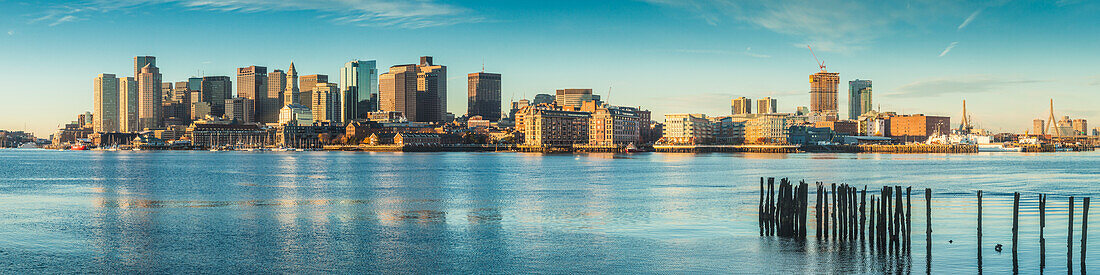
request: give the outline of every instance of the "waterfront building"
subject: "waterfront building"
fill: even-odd
[[[151,129],[156,128],[162,125],[162,104],[161,75],[158,68],[152,64],[148,64],[142,68],[140,73],[137,78],[139,99],[138,106],[138,116],[139,128],[146,129]]]
[[[833,142],[836,138],[838,133],[827,127],[820,127],[801,125],[797,125],[788,127],[788,131],[786,143],[788,144],[811,145]]]
[[[929,137],[935,135],[945,135],[950,133],[951,124],[949,117],[939,116],[926,116],[922,114],[917,114],[913,115],[902,115],[889,118],[890,126],[890,136],[898,139],[904,142],[923,142]]]
[[[221,117],[225,114],[225,103],[227,99],[233,99],[232,88],[232,82],[228,76],[209,76],[202,79],[201,84],[201,100],[193,98],[193,101],[210,102],[210,116]]]
[[[285,102],[284,93],[287,87],[287,80],[286,73],[278,69],[276,69],[268,73],[266,87],[266,100],[263,104],[259,104],[266,110],[271,110],[263,113],[269,117],[260,118],[260,121],[266,123],[273,123],[278,121],[281,109],[285,106]]]
[[[748,114],[743,115],[739,115],[716,117],[711,117],[710,120],[713,126],[715,137],[715,144],[724,145],[736,145],[744,143],[745,133],[745,127],[748,120],[754,115]]]
[[[556,91],[556,95],[554,98],[557,106],[566,107],[576,107],[578,108],[582,106],[583,102],[590,101],[596,102],[596,105],[603,105],[599,95],[594,95],[592,89],[560,89]]]
[[[251,123],[256,122],[256,118],[253,116],[256,114],[255,107],[256,102],[254,99],[241,97],[236,97],[225,101],[225,118],[238,123]]]
[[[285,124],[281,125],[276,129],[275,138],[275,145],[280,147],[299,148],[307,149],[308,148],[317,149],[343,135],[346,130],[341,124],[325,122],[311,122],[306,124]]]
[[[630,107],[609,106],[605,107],[598,107],[591,114],[588,133],[590,145],[607,146],[626,146],[640,141],[642,118],[640,117],[638,108]]]
[[[810,75],[809,79],[810,85],[811,104],[810,111],[811,121],[833,121],[837,120],[838,105],[837,98],[839,79],[839,73],[823,71]]]
[[[305,105],[289,104],[283,107],[280,111],[280,115],[278,123],[282,125],[311,125],[314,121],[311,109]]]
[[[546,104],[550,104],[556,101],[555,96],[550,94],[536,94],[532,101],[531,100],[530,105]]]
[[[848,115],[849,119],[854,120],[858,119],[859,116],[871,110],[872,102],[871,98],[872,88],[872,80],[863,80],[857,79],[855,80],[849,81],[849,111]]]
[[[761,114],[747,121],[745,127],[744,143],[751,144],[787,144],[789,127],[788,114]]]
[[[119,95],[119,131],[124,132],[135,132],[140,130],[138,119],[139,94],[138,89],[138,83],[134,77],[123,77],[118,79]]]
[[[133,58],[134,62],[134,71],[133,75],[135,78],[141,73],[141,69],[150,64],[153,67],[157,67],[156,61],[156,57],[150,56],[136,56]]]
[[[871,110],[861,115],[858,120],[859,126],[859,134],[863,136],[890,136],[889,125],[889,117],[897,116],[895,112],[880,112],[873,110]]]
[[[770,114],[777,113],[777,100],[769,97],[765,97],[757,100],[757,112],[760,114]]]
[[[270,132],[264,129],[259,125],[255,124],[230,123],[214,121],[195,121],[186,131],[186,135],[192,143],[192,145],[204,148],[212,148],[226,146],[246,145],[257,146],[270,145],[274,140],[274,132]]]
[[[339,123],[344,122],[341,120],[342,110],[340,109],[341,101],[339,87],[333,83],[317,83],[312,89],[312,101],[311,108],[313,115],[315,121]]]
[[[858,121],[854,120],[839,120],[837,121],[823,121],[814,123],[813,126],[817,128],[827,128],[838,134],[855,136],[860,134]]]
[[[664,144],[709,144],[715,142],[715,131],[713,125],[706,115],[702,114],[665,114],[664,135],[658,142]]]
[[[93,108],[93,131],[101,133],[106,132],[114,132],[119,131],[119,79],[113,74],[99,74],[94,81]]]
[[[378,74],[375,60],[364,61],[354,60],[344,64],[340,71],[340,77],[339,88],[342,94],[341,99],[343,112],[342,116],[347,123],[355,119],[366,119],[368,113],[372,112],[377,110],[378,103],[371,100],[377,98]]]
[[[731,100],[731,114],[735,115],[752,114],[752,107],[751,100],[747,98],[743,97],[739,97]]]
[[[524,127],[525,144],[530,146],[553,147],[563,147],[587,143],[589,139],[588,133],[591,114],[587,112],[583,112],[543,109],[533,109],[530,114],[524,117],[525,120]]]
[[[293,104],[300,105],[307,105],[300,101],[299,101],[301,97],[300,92],[299,80],[297,72],[294,66],[293,62],[291,62],[288,71],[286,72],[285,89],[283,93],[283,105],[289,105]]]
[[[389,72],[379,76],[379,110],[384,111],[402,112],[409,121],[420,122],[443,122],[446,111],[445,95],[446,91],[446,67],[434,64],[431,57],[422,57],[419,65],[411,64],[391,66]]]
[[[264,108],[269,102],[267,95],[267,68],[260,66],[250,66],[237,69],[237,98],[251,99],[254,104],[254,113],[248,116],[252,119],[248,122],[274,122],[274,114],[275,110],[265,110]],[[228,105],[226,117],[229,117]],[[271,121],[264,121],[264,119],[271,119]],[[227,104],[231,101],[226,101]]]
[[[500,120],[501,116],[501,74],[480,72],[478,73],[472,73],[468,74],[468,116],[480,116],[492,122],[496,122]]]
[[[298,100],[299,104],[303,105],[312,106],[313,98],[313,94],[312,90],[319,84],[324,83],[328,83],[328,75],[315,74],[311,75],[301,76],[299,86],[300,91]]]

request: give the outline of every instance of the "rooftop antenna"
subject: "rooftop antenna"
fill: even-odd
[[[809,45],[807,45],[807,47],[810,51],[813,57],[814,57],[818,64],[822,72],[826,72],[826,66],[823,61],[822,61],[816,57],[816,55],[813,51],[811,46]]]

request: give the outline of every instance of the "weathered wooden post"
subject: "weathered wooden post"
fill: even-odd
[[[824,195],[823,198],[823,205],[822,210],[824,211],[822,215],[823,215],[823,234],[825,239],[828,240],[829,236],[829,190],[823,185],[822,187]]]
[[[865,234],[867,217],[866,214],[867,190],[867,186],[865,185],[861,193],[861,198],[859,210],[860,214],[859,231],[859,235],[861,243],[865,241]]]
[[[1088,217],[1088,213],[1090,202],[1090,197],[1085,197],[1083,203],[1082,215],[1081,238],[1080,255],[1081,271],[1083,275],[1086,271],[1086,267],[1085,265],[1086,261],[1087,239]]]
[[[1020,193],[1014,191],[1013,212],[1012,235],[1013,249],[1012,247],[1013,253],[1016,253],[1018,244],[1018,238],[1019,216],[1019,205]]]
[[[816,202],[815,213],[816,235],[815,235],[817,239],[821,239],[822,229],[822,200],[823,190],[822,186],[819,181],[817,184]]]
[[[837,237],[837,228],[839,224],[839,220],[837,218],[837,212],[839,212],[839,206],[837,200],[840,194],[837,191],[836,184],[832,182],[831,186],[831,190],[833,194],[833,207],[831,213],[833,215],[832,219],[833,221],[833,225],[831,228],[832,238],[834,241]]]
[[[932,220],[930,203],[932,194],[930,188],[925,188],[926,212],[926,268],[927,274],[931,274],[931,266],[932,244]]]
[[[758,222],[760,229],[760,236],[764,236],[764,215],[765,217],[764,208],[764,195],[765,189],[764,185],[765,181],[764,177],[760,177],[760,194],[759,198],[760,200],[758,206]]]
[[[870,204],[868,221],[871,223],[867,225],[867,236],[869,241],[870,247],[872,250],[876,249],[876,236],[875,227],[877,226],[877,222],[875,214],[877,206],[876,205],[876,200],[873,194],[869,199]]]
[[[905,224],[906,222],[905,231],[905,250],[907,254],[911,251],[912,231],[912,227],[911,220],[912,214],[911,193],[912,187],[906,187],[906,215]]]
[[[977,221],[977,243],[978,253],[977,257],[979,269],[982,265],[982,191],[978,189],[977,199],[978,204]]]
[[[1074,197],[1070,195],[1069,200],[1069,216],[1068,223],[1067,246],[1067,269],[1071,275],[1072,273],[1072,251],[1073,229],[1074,207]]]
[[[775,236],[775,197],[774,182],[774,178],[770,177],[768,179],[768,187],[767,204],[766,206],[768,214],[768,218],[766,222],[767,226],[766,230],[768,236]]]
[[[1040,229],[1040,269],[1045,269],[1045,237],[1044,233],[1045,223],[1045,213],[1046,199],[1046,195],[1040,194],[1039,197]]]
[[[895,210],[894,214],[895,228],[894,235],[892,236],[894,244],[894,251],[895,255],[898,255],[900,250],[902,250],[900,240],[902,233],[904,224],[903,220],[904,216],[902,196],[902,190],[901,186],[896,186],[895,199]]]

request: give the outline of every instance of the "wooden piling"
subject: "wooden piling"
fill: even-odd
[[[770,177],[768,179],[768,189],[766,209],[768,213],[766,224],[766,236],[774,236],[775,230],[775,225],[774,221],[775,217],[775,209],[774,205],[775,201],[774,197],[775,193],[774,186],[774,178]]]
[[[872,251],[876,248],[876,242],[875,244],[876,236],[875,227],[877,226],[877,222],[875,214],[876,210],[876,200],[873,194],[869,199],[870,204],[868,221],[870,222],[867,226],[867,236],[869,241],[870,247]]]
[[[903,219],[904,212],[903,211],[902,191],[901,186],[896,186],[895,199],[895,210],[894,214],[895,216],[894,220],[895,224],[894,226],[895,230],[892,237],[894,244],[894,252],[896,256],[899,252],[902,249],[900,240],[903,230],[902,226],[904,226]]]
[[[1081,237],[1080,254],[1081,271],[1084,275],[1086,268],[1085,264],[1086,262],[1086,253],[1087,243],[1088,213],[1090,202],[1090,197],[1083,198],[1082,213]]]
[[[1039,204],[1040,226],[1040,239],[1040,268],[1041,270],[1045,268],[1045,236],[1044,232],[1045,224],[1045,217],[1046,195],[1040,194],[1039,197]]]
[[[1013,212],[1012,235],[1013,248],[1012,246],[1013,253],[1016,253],[1018,244],[1019,220],[1019,205],[1020,193],[1014,191]]]
[[[912,187],[906,187],[906,203],[905,232],[904,231],[905,239],[905,246],[904,246],[906,253],[911,252],[911,245],[912,237],[911,239],[912,231],[912,227],[911,220],[912,214],[911,193]]]
[[[760,177],[760,192],[758,208],[758,222],[760,229],[760,236],[764,236],[764,219],[765,215],[764,210],[764,203],[765,187],[764,185],[765,181],[764,177]]]
[[[816,233],[815,235],[817,239],[821,239],[822,233],[822,204],[823,188],[820,182],[816,184],[817,186],[816,199],[815,213],[815,217]]]
[[[864,235],[866,228],[866,220],[867,222],[866,212],[867,186],[865,185],[861,193],[861,197],[859,210],[860,214],[859,229],[859,236],[861,243],[865,241],[865,235]]]
[[[925,189],[926,211],[926,270],[928,274],[931,274],[931,266],[932,244],[932,223],[931,210],[930,203],[932,195],[930,187]]]
[[[978,207],[977,218],[977,248],[978,252],[977,257],[979,269],[982,265],[982,214],[982,191],[978,189],[977,198]]]
[[[833,195],[833,208],[831,212],[832,215],[833,225],[831,228],[832,238],[834,241],[837,237],[837,225],[839,224],[839,220],[837,218],[838,206],[837,199],[840,194],[837,191],[836,184],[832,182],[831,186],[831,190]]]
[[[824,239],[828,241],[829,235],[829,190],[823,185],[822,189],[824,194],[823,199],[823,208],[822,206],[823,214],[823,231]]]
[[[1070,195],[1068,208],[1069,210],[1068,228],[1067,241],[1067,269],[1071,275],[1072,273],[1072,254],[1073,227],[1074,209],[1074,197]]]

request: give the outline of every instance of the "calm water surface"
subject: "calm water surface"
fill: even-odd
[[[890,271],[966,274],[978,272],[974,191],[986,191],[982,271],[992,274],[1011,273],[1011,192],[1023,192],[1018,270],[1024,273],[1040,272],[1037,193],[1048,193],[1046,273],[1080,272],[1080,199],[1077,204],[1071,267],[1067,265],[1067,195],[1100,197],[1100,153],[933,155],[848,154],[607,154],[551,155],[512,153],[176,152],[81,152],[0,150],[0,273],[138,272],[149,273],[212,272],[523,273],[874,273]],[[925,253],[923,191],[913,193],[913,252],[908,258],[881,258],[853,245],[809,241],[804,243],[757,236],[757,184],[761,175],[872,186],[897,185],[934,188],[932,257]],[[1088,249],[1086,271],[1100,271],[1100,247]],[[1088,243],[1098,244],[1100,231],[1091,230]],[[998,243],[1006,245],[1003,253],[992,249]],[[1096,221],[1097,207],[1092,207],[1090,221]]]

